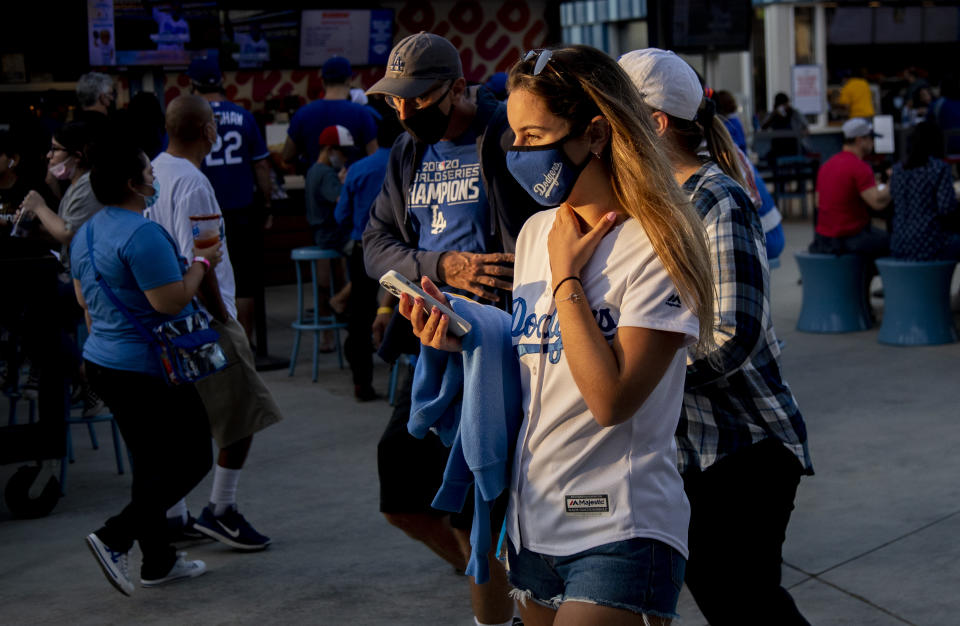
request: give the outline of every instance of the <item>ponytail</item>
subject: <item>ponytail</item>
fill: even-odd
[[[710,157],[719,167],[726,174],[742,187],[746,188],[746,183],[740,169],[737,154],[738,149],[722,121],[716,114],[716,104],[712,99],[703,98],[695,120],[689,121],[667,114],[669,122],[668,130],[678,148],[693,156],[697,155],[704,140]]]
[[[713,100],[705,98],[697,115],[697,122],[703,128],[707,147],[712,160],[717,163],[721,170],[725,173],[742,187],[748,188],[740,169],[737,153],[738,149],[721,119],[716,116],[716,105]]]

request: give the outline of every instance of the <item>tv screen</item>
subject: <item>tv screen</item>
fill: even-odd
[[[90,64],[94,66],[127,66],[132,65],[185,66],[196,56],[214,56],[219,53],[220,39],[220,22],[215,1],[182,2],[159,2],[152,0],[88,0],[88,21]]]
[[[753,14],[751,0],[676,0],[672,2],[660,3],[662,31],[667,41],[663,47],[679,52],[696,53],[723,51],[749,51]]]
[[[290,68],[298,66],[300,39],[299,24],[300,10],[276,10],[268,11],[246,10],[229,10],[222,12],[222,28],[223,32],[220,64],[222,69]]]

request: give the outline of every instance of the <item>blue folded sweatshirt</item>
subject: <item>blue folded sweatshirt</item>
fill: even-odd
[[[452,309],[471,324],[471,331],[463,337],[461,353],[448,353],[423,346],[416,366],[408,431],[421,439],[432,427],[451,450],[442,484],[431,505],[437,509],[457,512],[462,509],[469,489],[473,486],[475,498],[473,524],[471,532],[471,554],[466,572],[483,585],[489,578],[487,555],[491,546],[490,514],[493,502],[509,486],[511,461],[522,418],[522,395],[518,362],[514,353],[510,331],[511,317],[503,311],[454,296],[451,301]]]

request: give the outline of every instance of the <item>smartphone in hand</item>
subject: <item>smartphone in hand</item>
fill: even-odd
[[[389,292],[399,298],[401,294],[405,293],[414,299],[418,297],[423,298],[428,310],[435,307],[448,316],[449,320],[448,331],[455,336],[461,337],[467,334],[472,326],[464,319],[453,311],[451,307],[439,301],[425,292],[422,288],[409,280],[394,270],[389,270],[380,279],[380,284]]]

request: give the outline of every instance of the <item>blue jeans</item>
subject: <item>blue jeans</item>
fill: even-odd
[[[568,556],[554,556],[544,555],[522,548],[518,555],[508,539],[508,578],[515,591],[511,594],[523,602],[528,598],[548,608],[557,609],[566,601],[583,602],[667,618],[675,618],[678,599],[683,582],[686,560],[677,550],[659,541],[646,538],[635,538],[603,545]]]

